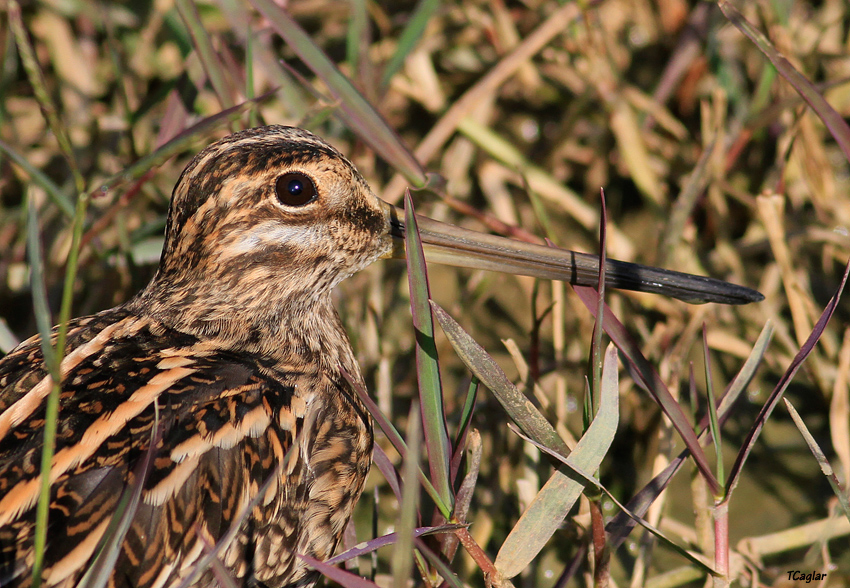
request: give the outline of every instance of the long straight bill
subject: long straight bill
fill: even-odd
[[[572,284],[595,287],[598,282],[599,256],[518,241],[481,233],[437,221],[417,214],[417,221],[427,261],[460,267],[483,269],[547,279],[566,281]],[[711,278],[614,260],[606,260],[606,287],[660,294],[679,299],[689,303],[703,303],[712,302],[738,305],[763,300],[763,295],[756,290]],[[389,211],[395,244],[392,257],[404,257],[403,243],[399,242],[404,235],[403,210],[392,207]]]

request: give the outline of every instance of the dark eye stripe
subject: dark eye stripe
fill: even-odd
[[[290,172],[277,178],[275,186],[276,195],[279,201],[284,205],[298,207],[303,206],[317,199],[317,192],[315,184],[311,178],[305,174],[298,172]]]

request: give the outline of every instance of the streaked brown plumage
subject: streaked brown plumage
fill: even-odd
[[[379,200],[347,159],[313,134],[295,128],[272,126],[236,133],[204,149],[182,173],[173,194],[159,270],[149,285],[129,303],[70,323],[65,355],[56,450],[50,475],[52,484],[44,586],[73,587],[87,568],[123,491],[135,482],[137,463],[152,450],[153,468],[143,482],[142,498],[109,583],[114,587],[165,588],[177,586],[203,554],[233,528],[235,537],[222,548],[221,561],[238,584],[246,586],[312,586],[317,577],[295,554],[325,559],[332,554],[348,521],[370,465],[372,434],[370,419],[342,373],[345,369],[361,385],[362,376],[329,294],[338,282],[381,257],[393,254],[403,228],[393,207]],[[0,586],[31,586],[33,536],[47,393],[50,387],[38,337],[32,337],[0,361]],[[591,256],[485,237],[422,218],[423,239],[444,262],[455,246],[465,250],[454,263],[594,285],[597,263]],[[670,294],[687,300],[742,303],[759,299],[759,293],[719,281],[612,261],[607,272],[608,285]],[[194,586],[218,586],[213,571],[205,571]],[[150,448],[156,414],[161,440]],[[254,500],[246,519],[236,516]]]
[[[297,436],[300,444],[222,558],[235,578],[266,586],[311,585],[314,577],[294,553],[326,559],[334,550],[371,464],[371,422],[340,371],[340,365],[360,382],[360,371],[329,295],[335,284],[388,251],[392,240],[379,201],[346,158],[313,135],[294,128],[271,127],[234,134],[202,151],[185,170],[174,192],[160,269],[148,287],[126,305],[71,322],[67,344],[48,536],[46,586],[72,586],[80,577],[139,458],[150,443],[155,401],[159,408],[162,438],[137,516],[125,542],[112,586],[171,586],[204,551],[204,543],[215,544],[283,458]],[[38,337],[26,341],[0,363],[0,586],[28,586],[47,380]],[[276,178],[291,170],[310,176],[318,188],[321,202],[304,206],[283,205],[276,195]],[[198,585],[217,585],[209,571]]]

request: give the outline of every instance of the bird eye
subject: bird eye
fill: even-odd
[[[312,179],[303,173],[293,172],[282,175],[277,178],[275,187],[277,199],[284,205],[302,207],[318,198],[316,187]]]

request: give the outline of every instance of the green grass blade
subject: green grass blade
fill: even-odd
[[[51,201],[56,204],[65,216],[69,219],[73,218],[74,210],[74,204],[52,180],[40,170],[34,166],[4,141],[0,140],[0,150],[7,154],[12,161],[24,170],[37,185],[44,189]]]
[[[45,363],[52,377],[57,381],[60,376],[60,370],[56,358],[56,351],[51,344],[51,335],[53,323],[49,307],[44,279],[44,264],[42,255],[37,212],[35,204],[30,197],[27,201],[27,253],[30,266],[32,297],[35,317],[41,339],[40,341]]]
[[[228,90],[227,83],[224,76],[224,69],[212,45],[211,39],[198,14],[196,4],[189,0],[176,0],[176,8],[182,20],[191,36],[192,42],[201,64],[209,80],[222,108],[233,106],[232,94]]]
[[[40,466],[40,491],[37,505],[33,552],[34,556],[32,572],[33,588],[40,588],[46,543],[50,493],[50,471],[54,452],[61,386],[61,365],[64,354],[68,322],[70,318],[73,295],[73,287],[77,272],[81,239],[89,198],[85,191],[85,181],[76,162],[70,140],[47,90],[42,70],[23,24],[19,4],[14,0],[10,0],[8,7],[10,23],[28,79],[33,89],[40,107],[50,127],[69,166],[78,195],[73,218],[71,244],[64,280],[53,366],[53,384],[46,400],[43,449]]]
[[[506,577],[510,578],[522,572],[538,554],[558,528],[585,488],[586,480],[577,480],[568,467],[564,465],[553,474],[520,518],[502,545],[494,563],[497,569]],[[617,350],[610,344],[605,354],[601,386],[600,402],[596,416],[585,433],[569,456],[569,461],[584,472],[596,471],[611,445],[619,422],[619,396],[617,366]]]
[[[106,586],[112,571],[120,554],[122,544],[138,509],[145,483],[151,470],[161,436],[159,416],[159,405],[154,402],[154,419],[152,425],[150,444],[133,472],[133,482],[127,486],[122,494],[117,507],[105,532],[96,556],[76,588],[102,588]]]
[[[416,362],[425,441],[428,451],[431,478],[444,503],[453,506],[453,496],[450,479],[450,468],[451,448],[445,418],[432,312],[429,302],[430,296],[424,254],[411,198],[408,191],[405,198],[405,244],[412,315],[416,338]]]
[[[381,157],[402,174],[416,187],[424,186],[427,180],[424,170],[384,119],[343,74],[302,28],[279,6],[272,0],[250,0],[251,4],[267,18],[274,29],[317,76],[322,79],[335,99],[339,102],[344,120],[356,134],[368,143]]]
[[[392,573],[394,586],[402,586],[407,584],[410,577],[413,565],[413,550],[414,532],[417,520],[417,508],[419,500],[419,485],[416,481],[419,470],[419,452],[421,432],[419,412],[415,405],[411,409],[408,420],[407,441],[408,448],[415,448],[408,451],[404,459],[402,497],[396,526],[398,537],[395,550],[392,555]]]
[[[823,473],[826,477],[842,508],[846,517],[850,522],[850,499],[847,492],[843,489],[831,465],[819,445],[809,431],[799,414],[787,398],[782,398],[794,422],[807,444],[810,450],[820,466]]]
[[[706,386],[708,398],[708,409],[709,425],[715,451],[716,465],[715,473],[718,480],[725,479],[721,441],[721,431],[718,419],[718,408],[713,387],[713,382],[711,370],[711,363],[706,331],[705,324],[703,324],[703,345]],[[722,500],[722,494],[714,496],[715,500]]]
[[[427,546],[425,542],[417,538],[414,542],[418,550],[437,571],[449,587],[454,588],[464,588],[464,584],[455,574],[442,558]]]
[[[530,401],[513,385],[499,366],[487,352],[444,310],[432,300],[434,314],[455,351],[463,362],[484,385],[491,390],[510,417],[527,435],[544,445],[564,454],[570,454],[567,445],[550,424]]]
[[[396,50],[386,65],[381,80],[381,88],[387,88],[393,76],[401,69],[407,56],[413,51],[420,40],[428,23],[437,11],[440,5],[440,0],[420,0],[411,16],[405,28],[399,38]]]

